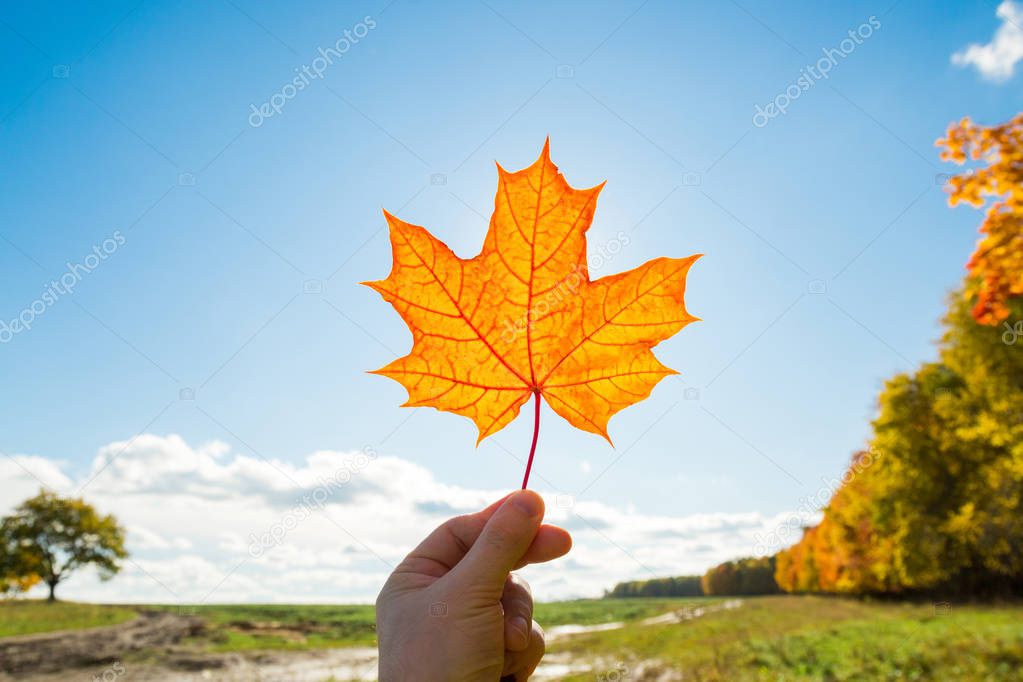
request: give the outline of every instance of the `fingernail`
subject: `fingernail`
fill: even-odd
[[[540,499],[535,493],[520,491],[512,495],[509,502],[517,509],[527,516],[532,517],[538,516],[542,511]]]

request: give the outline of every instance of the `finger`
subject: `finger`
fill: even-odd
[[[567,531],[559,527],[545,524],[541,526],[533,542],[513,570],[517,570],[528,564],[544,563],[560,557],[568,553],[572,546],[572,538]]]
[[[545,650],[544,634],[542,628],[534,621],[531,625],[529,644],[525,650],[520,652],[512,651],[505,651],[505,661],[502,676],[514,676],[515,682],[525,682],[534,671],[544,654]]]
[[[507,578],[501,600],[504,611],[504,631],[505,649],[512,651],[522,651],[526,649],[529,643],[533,613],[533,601],[530,587],[526,581],[519,576],[512,574]]]
[[[509,496],[505,496],[479,512],[453,517],[439,526],[406,557],[403,563],[407,566],[412,566],[415,571],[439,577],[445,574],[463,558],[470,547],[475,543],[487,522]]]
[[[536,493],[526,489],[511,494],[489,519],[479,537],[462,560],[449,575],[460,584],[474,587],[476,594],[497,600],[502,592],[506,578],[513,568],[523,557],[537,535],[544,512],[543,499]]]

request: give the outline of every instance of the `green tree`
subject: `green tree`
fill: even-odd
[[[605,593],[605,597],[614,598],[657,597],[680,596],[703,596],[700,576],[680,576],[676,577],[656,578],[647,580],[622,582],[615,585],[613,589]]]
[[[1005,581],[1014,577],[1018,588],[1023,580],[1023,426],[1023,336],[995,327],[971,324],[970,311],[961,297],[955,297],[946,321],[946,331],[943,339],[942,362],[962,379],[963,384],[954,401],[956,437],[969,455],[963,477],[963,500],[946,521],[948,530],[967,551],[971,569],[985,581]],[[1009,298],[1005,306],[1008,318],[1016,324],[1023,323],[1023,298]]]
[[[62,498],[51,492],[41,491],[38,495],[21,503],[12,514],[0,520],[0,555],[5,565],[5,573],[15,580],[26,581],[35,576],[49,587],[49,600],[54,601],[56,586],[78,569],[91,564],[98,569],[101,579],[109,579],[121,570],[119,560],[126,558],[124,531],[113,516],[100,514],[82,499]]]
[[[911,375],[900,375],[890,381],[882,395],[872,448],[881,454],[882,465],[867,473],[876,475],[874,522],[891,544],[890,566],[893,585],[899,589],[936,589],[966,593],[1012,589],[1023,577],[1023,521],[1020,516],[1023,491],[1023,346],[998,328],[975,323],[966,297],[958,293],[952,295],[938,362],[926,364]],[[1005,311],[1013,320],[1023,319],[1023,306],[1017,297],[1005,300]]]

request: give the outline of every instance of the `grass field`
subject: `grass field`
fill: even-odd
[[[586,634],[554,642],[550,652],[572,659],[597,656],[595,671],[639,671],[655,680],[658,673],[673,671],[686,680],[816,680],[825,681],[866,680],[1023,680],[1023,610],[1019,607],[951,606],[893,604],[829,598],[780,596],[746,599],[740,608],[709,613],[701,618],[678,624],[636,627]],[[568,680],[593,680],[593,671],[564,678]]]
[[[659,615],[684,605],[713,603],[721,600],[710,598],[687,599],[673,598],[639,598],[635,599],[590,599],[536,604],[534,618],[545,627],[573,624],[588,625],[621,621],[628,622]]]
[[[771,680],[842,681],[893,680],[1023,680],[1023,606],[982,606],[891,603],[832,598],[780,596],[744,599],[736,608],[722,608],[721,599],[689,599],[581,600],[537,605],[536,618],[549,629],[559,625],[625,622],[625,627],[558,638],[549,645],[549,659],[566,665],[565,680]],[[206,605],[197,607],[149,607],[202,616],[208,623],[207,633],[187,643],[196,651],[302,650],[374,644],[373,606]],[[129,619],[135,611],[130,607],[19,601],[0,603],[0,636],[111,624]],[[710,607],[681,622],[646,624],[646,618],[697,607]]]
[[[129,607],[119,607],[63,602],[50,603],[43,601],[23,601],[17,600],[0,602],[0,637],[29,634],[59,630],[66,630],[113,625],[133,618],[136,614],[135,610]]]

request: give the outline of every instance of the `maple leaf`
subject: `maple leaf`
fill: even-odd
[[[608,438],[607,425],[612,414],[647,397],[661,379],[676,372],[660,363],[650,349],[696,319],[685,310],[684,297],[687,271],[699,255],[679,259],[656,258],[632,270],[590,281],[587,266],[586,236],[603,183],[590,189],[572,189],[550,159],[548,139],[538,160],[526,169],[509,173],[498,164],[498,188],[489,229],[479,256],[463,260],[421,226],[410,224],[386,212],[393,254],[392,270],[386,280],[363,283],[379,292],[399,313],[413,334],[412,352],[373,372],[399,381],[410,395],[404,406],[426,406],[470,417],[479,429],[478,442],[506,426],[533,395],[538,419],[541,395],[555,412],[576,427]]]

